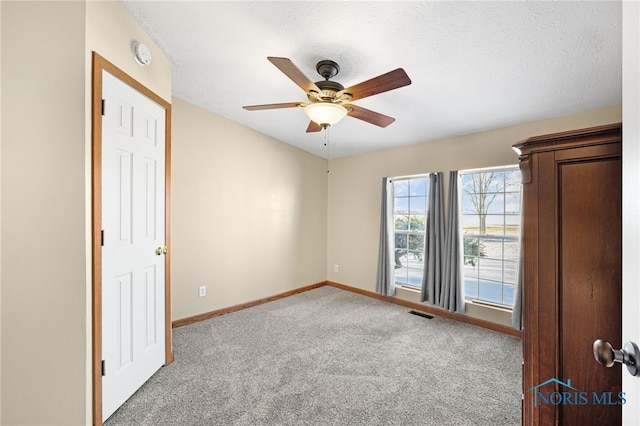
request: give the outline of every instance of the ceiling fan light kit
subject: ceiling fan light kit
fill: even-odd
[[[304,110],[305,114],[313,121],[322,127],[330,126],[338,122],[347,115],[348,111],[346,108],[341,105],[327,102],[322,102],[318,103],[313,103],[305,107]]]
[[[329,79],[337,75],[340,68],[336,62],[329,60],[319,61],[316,66],[316,71],[323,77],[324,81],[313,82],[304,75],[288,58],[276,57],[266,58],[302,89],[306,92],[308,100],[312,103],[298,102],[244,106],[243,108],[250,111],[282,108],[303,107],[306,114],[311,120],[306,132],[317,132],[340,121],[346,115],[381,127],[385,127],[394,122],[394,118],[357,106],[347,103],[412,84],[411,80],[403,69],[399,68],[355,85],[345,89],[343,85]]]

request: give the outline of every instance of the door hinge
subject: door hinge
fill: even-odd
[[[104,230],[101,230],[101,246],[104,246]]]
[[[101,362],[101,375],[104,376],[106,375],[106,362],[107,361],[103,360]]]
[[[101,115],[104,116],[105,114],[105,99],[102,99],[101,102]]]

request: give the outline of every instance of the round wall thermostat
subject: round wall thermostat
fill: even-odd
[[[151,53],[149,49],[145,44],[134,41],[132,44],[132,48],[134,56],[136,60],[140,65],[145,66],[149,65],[151,62],[152,56],[151,58]]]

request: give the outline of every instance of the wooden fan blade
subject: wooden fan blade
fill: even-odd
[[[318,132],[322,130],[322,128],[320,125],[313,121],[310,121],[310,122],[306,131],[307,133],[312,132]]]
[[[394,118],[369,110],[359,106],[351,105],[343,105],[350,110],[347,115],[356,118],[381,127],[386,127],[395,121],[395,118]]]
[[[344,93],[348,93],[352,95],[352,100],[360,99],[387,91],[402,87],[411,84],[411,80],[402,68],[397,69],[345,89],[337,94],[338,96]]]
[[[271,62],[282,72],[307,93],[313,90],[321,94],[321,90],[317,87],[315,83],[310,80],[294,65],[292,61],[287,58],[273,57],[266,58]]]
[[[288,103],[266,104],[261,105],[243,106],[242,108],[250,111],[257,110],[279,109],[280,108],[288,108],[301,106],[303,104],[300,102],[290,102]]]

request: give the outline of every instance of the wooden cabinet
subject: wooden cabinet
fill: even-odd
[[[523,356],[523,425],[621,425],[621,386],[622,376],[620,363],[608,369],[596,363],[592,351],[593,342],[599,338],[609,341],[615,348],[621,348],[621,200],[622,194],[621,165],[621,124],[617,124],[529,138],[513,146],[520,151],[520,164],[523,180]]]

